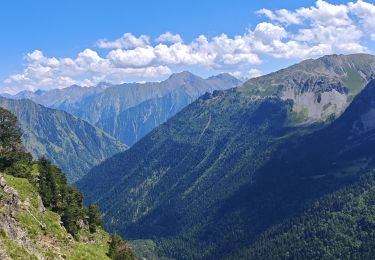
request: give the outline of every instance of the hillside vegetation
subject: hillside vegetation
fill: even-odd
[[[7,110],[0,108],[0,236],[0,259],[135,259],[134,255],[128,244],[117,235],[110,235],[102,229],[102,218],[97,205],[91,205],[87,208],[83,207],[83,194],[68,184],[65,176],[58,168],[43,158],[38,161],[33,161],[31,154],[25,151],[21,141],[21,133],[18,127],[16,117]]]

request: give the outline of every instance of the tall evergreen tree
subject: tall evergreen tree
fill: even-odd
[[[10,170],[11,166],[15,166],[22,170],[22,164],[29,164],[32,160],[32,156],[26,152],[22,144],[21,138],[22,134],[17,122],[17,118],[10,112],[0,107],[0,171],[4,171],[5,169],[9,168],[10,173],[18,172]],[[14,164],[19,163],[16,165]]]
[[[92,233],[96,232],[96,228],[97,226],[101,226],[103,225],[103,221],[99,208],[100,207],[96,204],[91,204],[88,209],[89,228]]]
[[[128,246],[127,242],[123,240],[122,239],[118,234],[115,233],[111,235],[111,239],[109,243],[109,248],[108,257],[109,255],[112,259],[119,260],[132,260],[136,259],[134,254],[133,252]]]

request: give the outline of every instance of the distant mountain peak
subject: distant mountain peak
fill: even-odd
[[[212,81],[218,80],[219,81],[227,82],[236,86],[242,85],[243,81],[239,79],[228,73],[220,73],[220,74],[208,77],[207,80]]]
[[[214,75],[207,78],[208,79],[238,79],[232,75],[228,73],[219,73],[221,74]]]
[[[39,96],[45,93],[46,91],[39,89],[35,91],[34,94],[38,96]]]
[[[75,84],[71,85],[70,87],[66,87],[69,88],[73,89],[76,88],[82,88],[82,86]]]
[[[185,71],[178,72],[171,74],[171,77],[179,76],[177,77],[184,76],[197,76],[189,71],[185,70]]]
[[[197,78],[201,79],[202,78],[188,71],[183,71],[181,72],[171,74],[169,78],[167,79],[170,80],[184,80],[193,78]]]
[[[173,84],[180,83],[192,83],[196,81],[200,81],[207,80],[208,82],[215,83],[215,81],[222,82],[226,82],[232,86],[236,86],[241,85],[242,81],[228,73],[219,73],[221,74],[211,76],[205,79],[192,73],[188,71],[183,71],[181,72],[172,74],[166,81],[169,81],[175,83]]]
[[[96,87],[105,89],[106,88],[114,86],[113,84],[106,82],[99,82],[96,86]]]

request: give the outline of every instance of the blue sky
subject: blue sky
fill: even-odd
[[[167,77],[170,73],[187,69],[204,77],[226,71],[240,77],[249,77],[270,72],[306,58],[317,57],[324,54],[335,53],[372,52],[375,38],[375,23],[370,14],[375,14],[375,7],[372,1],[356,1],[350,5],[348,1],[246,1],[242,0],[230,1],[168,1],[76,1],[13,1],[0,2],[0,30],[2,37],[0,52],[0,92],[15,92],[25,89],[42,89],[61,88],[73,83],[90,86],[101,81],[111,81],[115,83],[129,81],[160,80]],[[165,35],[157,40],[159,36],[169,31],[169,36]],[[130,34],[121,40],[125,32]]]

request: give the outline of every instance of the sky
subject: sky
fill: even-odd
[[[154,1],[147,0],[127,1],[67,0],[61,1],[23,0],[2,0],[0,4],[0,32],[2,36],[0,43],[0,92],[15,93],[24,90],[29,90],[62,88],[75,84],[83,86],[93,86],[100,82],[119,83],[126,82],[157,81],[165,79],[172,73],[188,70],[203,77],[225,72],[240,78],[251,78],[274,71],[308,58],[315,58],[328,54],[343,54],[363,52],[373,53],[375,44],[375,1],[266,1],[250,0],[220,1],[216,0]]]

